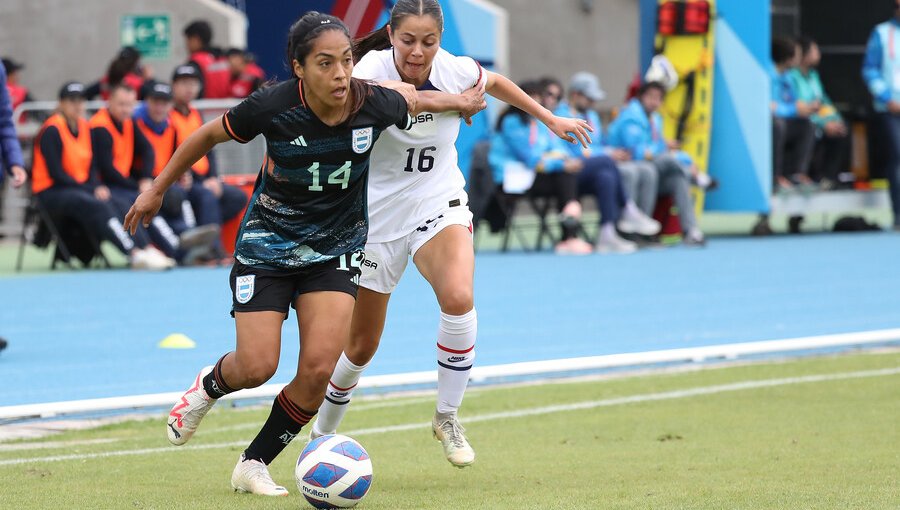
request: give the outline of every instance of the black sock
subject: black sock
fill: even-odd
[[[221,372],[221,366],[225,356],[223,356],[215,365],[212,371],[204,377],[202,381],[203,387],[206,392],[211,398],[216,399],[220,398],[237,390],[235,390],[228,386],[225,382]]]
[[[300,431],[303,426],[310,421],[317,411],[309,412],[300,408],[289,399],[283,390],[278,395],[273,403],[271,412],[267,420],[258,434],[245,451],[245,460],[253,459],[261,461],[267,465],[271,463]]]

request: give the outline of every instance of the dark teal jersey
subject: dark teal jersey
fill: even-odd
[[[225,130],[236,141],[246,143],[261,133],[266,139],[267,155],[254,194],[239,231],[235,253],[237,260],[246,265],[280,268],[298,268],[325,261],[345,253],[364,249],[368,228],[366,191],[370,152],[381,132],[392,124],[406,130],[412,125],[406,102],[398,92],[372,85],[360,111],[342,124],[333,127],[322,123],[305,103],[301,81],[293,79],[256,92],[222,116]]]

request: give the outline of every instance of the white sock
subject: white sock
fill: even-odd
[[[315,433],[323,435],[335,433],[343,418],[348,407],[353,390],[356,386],[363,372],[368,365],[360,366],[353,364],[343,352],[336,365],[325,394],[325,399],[319,409],[313,429]]]
[[[477,314],[474,308],[465,314],[460,316],[449,315],[442,312],[437,340],[438,382],[438,391],[437,412],[444,414],[455,414],[462,402],[475,356],[474,348],[477,332]]]

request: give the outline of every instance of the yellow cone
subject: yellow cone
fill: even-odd
[[[181,333],[174,333],[167,336],[159,342],[158,346],[159,348],[174,349],[190,349],[196,347],[196,343],[189,337]]]

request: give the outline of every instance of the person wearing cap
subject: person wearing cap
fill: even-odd
[[[248,201],[246,194],[238,188],[222,183],[218,175],[214,153],[210,152],[193,164],[191,174],[194,184],[202,188],[189,193],[192,204],[198,217],[219,225],[235,217],[242,212]],[[196,98],[200,88],[201,78],[194,66],[182,65],[174,69],[172,81],[173,108],[170,112],[169,121],[175,131],[175,146],[178,146],[203,125],[203,117],[190,103]],[[213,196],[213,202],[218,201],[218,207],[207,203],[211,200],[209,193]]]
[[[658,82],[648,82],[641,86],[636,97],[629,101],[617,118],[609,125],[609,145],[629,151],[633,160],[652,162],[659,175],[659,195],[671,195],[678,210],[684,244],[690,246],[705,246],[705,238],[697,222],[690,190],[692,184],[704,189],[715,186],[715,181],[711,180],[707,174],[700,173],[688,154],[680,150],[678,142],[664,139],[663,118],[658,111],[662,103],[666,91],[664,85]]]
[[[148,189],[152,184],[152,171],[155,161],[153,149],[141,130],[135,128],[132,116],[136,101],[136,91],[121,83],[110,88],[107,107],[100,110],[89,120],[94,161],[102,181],[110,189],[111,199],[122,219],[141,191]],[[212,226],[208,228],[182,229],[177,233],[164,217],[155,217],[147,229],[138,228],[139,235],[146,236],[167,256],[181,263],[190,263],[189,249],[208,245],[218,236],[219,228]],[[180,207],[175,213],[180,215]],[[181,219],[180,224],[186,223]]]
[[[18,106],[24,102],[33,100],[28,89],[19,82],[19,72],[26,67],[10,58],[5,57],[1,60],[6,72],[6,86],[12,105],[12,110],[15,110]]]
[[[204,20],[194,20],[186,26],[183,32],[186,47],[189,54],[188,64],[195,66],[202,76],[200,97],[207,99],[225,98],[229,97],[231,74],[228,61],[225,57],[216,54],[211,47],[213,33],[210,24]]]
[[[594,196],[601,211],[600,226],[596,249],[601,253],[631,253],[637,248],[637,244],[619,236],[617,230],[625,234],[648,237],[658,234],[661,228],[660,224],[648,216],[647,212],[652,211],[656,201],[657,187],[656,169],[649,163],[633,163],[627,151],[608,146],[604,139],[603,126],[594,106],[606,96],[596,76],[587,72],[578,72],[571,78],[566,102],[561,100],[562,85],[555,81],[545,89],[543,100],[546,107],[558,115],[584,119],[594,130],[595,134],[589,147],[585,148],[564,144],[571,157],[580,160],[583,166],[578,175],[580,193]],[[633,198],[638,192],[646,205],[647,209],[640,208]]]
[[[248,96],[253,92],[262,86],[265,81],[265,72],[254,62],[252,54],[244,50],[237,48],[231,48],[226,53],[229,65],[231,78],[230,85],[230,97],[243,98]]]
[[[99,183],[94,163],[89,122],[83,117],[85,85],[77,82],[67,82],[59,91],[59,110],[45,122],[35,139],[32,172],[32,192],[40,204],[57,223],[69,220],[74,221],[97,239],[111,242],[124,254],[128,256],[131,267],[137,269],[166,269],[172,267],[175,262],[150,246],[147,238],[141,235],[129,236],[124,229],[111,199],[109,188]]]

